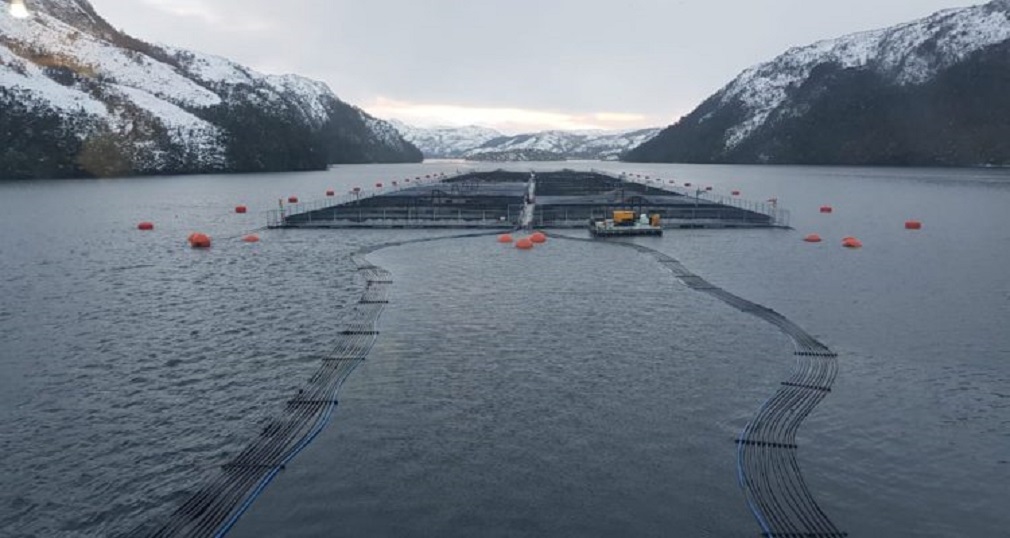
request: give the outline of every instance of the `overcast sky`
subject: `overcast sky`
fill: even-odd
[[[618,2],[571,0],[92,0],[93,5],[111,24],[144,39],[221,55],[268,73],[295,73],[326,81],[338,96],[382,118],[396,118],[415,125],[480,124],[511,132],[545,129],[624,128],[670,125],[749,66],[772,58],[790,47],[916,19],[941,9],[985,3],[979,0],[629,0]]]

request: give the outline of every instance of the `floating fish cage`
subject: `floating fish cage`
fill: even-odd
[[[788,227],[788,214],[770,204],[759,204],[735,198],[725,198],[672,186],[656,185],[596,171],[515,172],[498,170],[485,172],[472,172],[419,185],[415,184],[381,192],[358,193],[338,199],[330,198],[305,204],[292,204],[271,212],[268,226],[280,228],[468,228],[511,229],[524,225],[546,228],[582,228],[591,220],[603,219],[618,209],[659,216],[664,228]]]

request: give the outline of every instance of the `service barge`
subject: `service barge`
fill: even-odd
[[[270,213],[269,227],[276,228],[477,228],[506,230],[526,227],[549,228],[583,228],[589,223],[601,222],[598,236],[628,235],[632,229],[655,235],[675,228],[747,228],[788,227],[788,213],[770,204],[752,202],[635,177],[627,174],[615,175],[597,171],[566,170],[545,172],[518,172],[498,170],[463,173],[452,177],[434,177],[427,181],[393,184],[368,192],[356,191],[340,199],[332,198],[309,203],[287,205]],[[631,226],[623,224],[626,214],[648,216],[648,223],[643,227],[637,218]],[[623,211],[620,224],[608,225],[615,213]]]
[[[614,210],[612,218],[604,219],[590,220],[588,228],[593,237],[651,236],[662,236],[661,218],[659,214],[646,215],[644,213],[636,220],[634,211],[622,210]]]

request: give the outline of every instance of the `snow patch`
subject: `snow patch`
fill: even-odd
[[[162,123],[174,143],[186,147],[200,156],[202,164],[223,166],[226,160],[225,150],[221,140],[222,133],[217,127],[174,105],[142,90],[125,86],[118,85],[114,88],[126,96],[134,105],[150,113]]]
[[[0,44],[0,86],[25,91],[34,97],[30,100],[34,105],[48,107],[67,113],[83,112],[95,116],[106,116],[107,110],[105,105],[88,94],[75,88],[61,85],[47,77],[39,67],[33,63],[24,60],[10,51],[7,47]]]

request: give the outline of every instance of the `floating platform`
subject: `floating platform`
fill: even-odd
[[[722,197],[663,184],[595,171],[514,172],[499,170],[467,173],[452,177],[442,177],[423,184],[402,184],[393,190],[357,193],[340,200],[322,200],[316,203],[288,205],[271,213],[269,226],[276,228],[429,228],[512,229],[523,226],[543,228],[583,228],[589,221],[605,219],[617,209],[660,215],[663,228],[733,228],[788,227],[788,214],[772,205]]]

